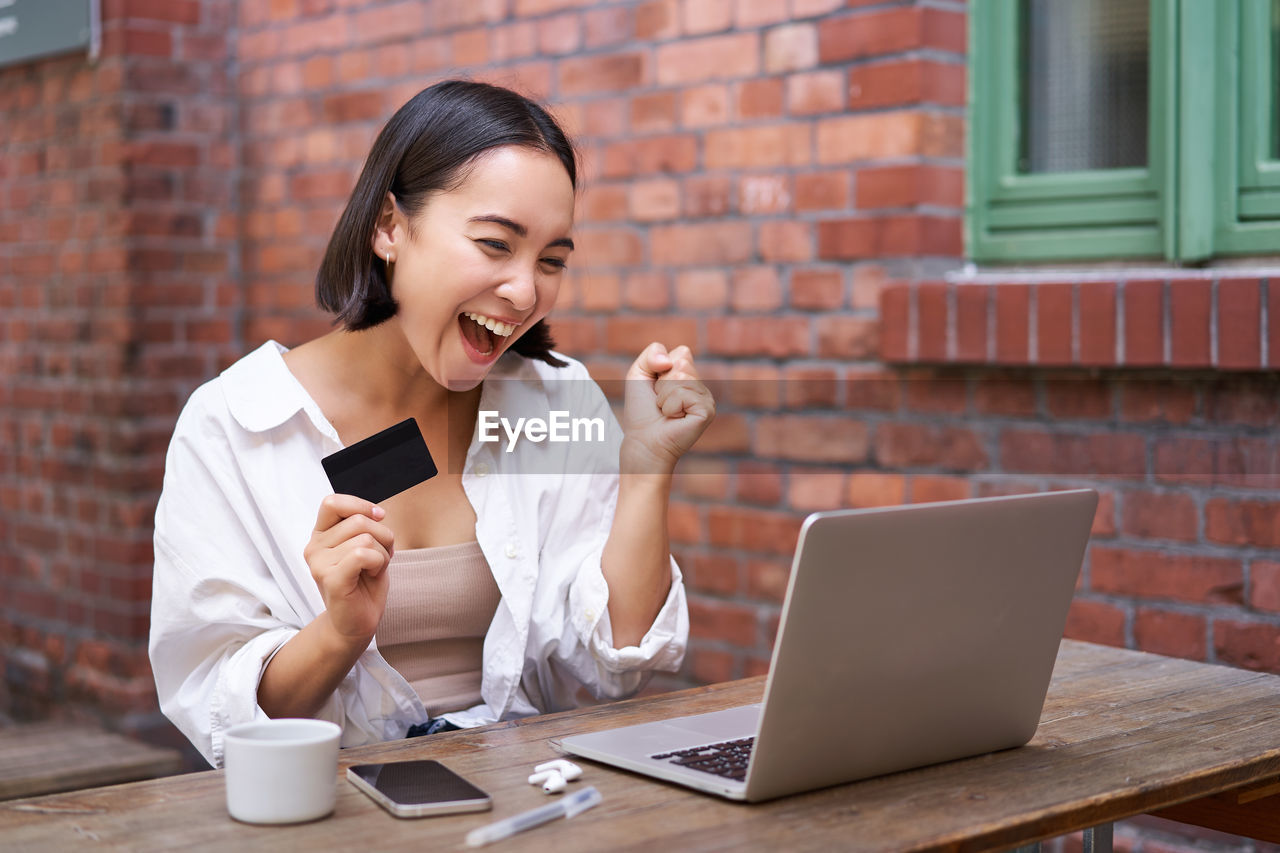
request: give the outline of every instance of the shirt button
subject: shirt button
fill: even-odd
[[[587,620],[591,621],[595,619],[595,610],[589,608],[584,611],[584,615]]]
[[[485,477],[490,472],[490,468],[487,463],[482,461],[477,463],[474,467],[474,472],[477,477]]]
[[[517,554],[517,549],[515,544],[510,542],[506,544],[505,551],[505,555],[509,558],[515,558]]]

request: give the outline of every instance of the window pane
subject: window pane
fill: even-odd
[[[1147,160],[1147,132],[1149,72],[1149,0],[1022,0],[1022,123],[1020,171],[1034,173],[1146,166]]]

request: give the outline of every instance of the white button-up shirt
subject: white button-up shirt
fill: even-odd
[[[167,457],[163,491],[157,508],[150,653],[161,709],[215,767],[222,764],[222,733],[233,725],[267,716],[257,704],[257,688],[264,668],[276,651],[325,609],[303,554],[322,499],[332,491],[319,460],[343,447],[337,433],[282,360],[285,347],[270,341],[194,392],[178,420]],[[678,670],[688,643],[689,621],[681,573],[672,559],[670,594],[640,644],[614,650],[607,608],[608,588],[599,565],[616,506],[620,430],[604,396],[578,361],[560,369],[509,352],[496,363],[482,389],[480,407],[510,420],[565,410],[575,417],[604,418],[605,441],[560,443],[520,441],[507,453],[507,440],[481,443],[478,430],[467,453],[461,484],[477,515],[476,534],[502,596],[483,643],[482,704],[445,717],[464,727],[573,707],[585,701],[621,698],[638,691],[653,670]],[[317,716],[342,726],[344,747],[398,738],[428,717],[417,694],[371,643]]]

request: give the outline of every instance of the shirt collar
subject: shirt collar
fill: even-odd
[[[287,348],[272,339],[222,372],[224,391],[230,413],[243,428],[251,432],[264,432],[283,424],[301,410],[306,411],[319,430],[336,441],[338,436],[306,391],[289,370],[283,358]]]

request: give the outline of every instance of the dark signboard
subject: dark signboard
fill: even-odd
[[[97,54],[99,17],[98,0],[0,0],[0,68],[41,57],[84,49],[93,59]]]

